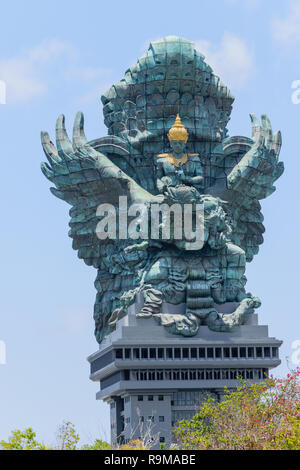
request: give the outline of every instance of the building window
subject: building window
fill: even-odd
[[[133,353],[134,351],[134,358],[136,359],[140,359],[140,350],[138,348],[134,348]]]
[[[161,348],[159,348],[158,351],[158,357],[159,359],[163,359],[164,355],[164,350]]]
[[[208,348],[207,351],[207,357],[209,358],[213,358],[214,356],[213,352],[213,348]]]
[[[116,349],[115,354],[116,359],[123,359],[123,350],[121,349]]]
[[[164,422],[165,421],[164,416],[159,416],[159,422]]]
[[[189,380],[189,371],[183,371],[185,370],[181,371],[181,380]]]
[[[222,371],[222,380],[228,380],[229,378],[229,370],[225,370],[227,369],[223,370]]]
[[[215,354],[216,358],[221,358],[222,356],[222,352],[221,348],[216,348],[215,350]]]
[[[140,374],[140,380],[147,380],[147,371],[141,371]]]
[[[165,437],[160,437],[160,443],[165,443]]]
[[[264,350],[264,356],[269,358],[270,356],[270,347],[265,347]]]
[[[245,347],[241,347],[240,350],[240,357],[242,358],[246,358],[246,349]]]
[[[178,371],[173,371],[173,380],[180,380],[180,372]]]
[[[126,348],[125,351],[125,359],[130,359],[131,355],[130,352],[131,354],[131,350]]]
[[[166,370],[165,373],[165,379],[168,380],[172,380],[172,374],[170,370]]]
[[[191,348],[191,358],[197,358],[197,349],[195,348]]]
[[[150,358],[152,359],[156,359],[156,349],[152,348],[150,348]]]
[[[153,401],[153,395],[149,395],[148,397],[148,401]]]
[[[256,350],[256,355],[258,358],[262,358],[262,349],[261,347],[257,347]]]
[[[188,348],[183,348],[182,353],[183,360],[184,359],[188,359],[189,357],[189,352]]]
[[[159,395],[158,398],[159,401],[163,401],[164,400],[164,396],[163,395]]]
[[[224,348],[224,357],[226,358],[230,358],[230,348]]]
[[[172,348],[167,348],[166,351],[167,355],[167,359],[172,359],[173,357],[173,352]]]
[[[254,356],[254,348],[252,347],[248,347],[248,358],[253,358]]]
[[[199,358],[205,358],[205,348],[199,348]]]
[[[156,372],[157,376],[157,380],[163,380],[163,371],[158,371]]]
[[[154,416],[148,416],[148,421],[154,422]]]
[[[139,395],[138,397],[138,401],[143,401],[143,395]]]
[[[142,359],[147,359],[148,357],[148,349],[144,348],[142,348]]]
[[[180,359],[181,357],[181,350],[179,348],[175,348],[175,352],[174,350],[175,355],[175,359]]]
[[[238,358],[238,348],[232,348],[232,358]]]
[[[275,347],[273,347],[272,350],[272,356],[276,358],[278,357],[278,349]]]

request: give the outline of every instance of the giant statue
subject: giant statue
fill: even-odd
[[[99,343],[116,328],[117,322],[127,314],[128,307],[136,302],[137,295],[144,300],[136,316],[142,318],[154,318],[173,335],[195,336],[203,324],[213,330],[226,333],[243,324],[247,315],[260,306],[260,299],[246,290],[245,266],[258,252],[263,240],[264,229],[260,201],[275,192],[274,182],[283,174],[284,164],[278,161],[281,145],[281,132],[273,133],[268,117],[264,114],[260,121],[251,113],[252,137],[229,137],[227,129],[234,98],[190,41],[172,36],[151,43],[146,54],[127,70],[123,79],[111,87],[101,98],[108,135],[88,142],[84,133],[83,113],[77,113],[71,142],[66,132],[64,115],[58,118],[56,126],[56,148],[46,132],[42,132],[42,143],[48,162],[42,164],[42,172],[56,186],[50,189],[54,195],[70,204],[70,236],[73,240],[73,247],[84,262],[97,270],[95,285],[97,292],[94,309],[95,335]],[[150,227],[157,233],[154,237],[145,229]],[[158,215],[154,220],[154,207]]]

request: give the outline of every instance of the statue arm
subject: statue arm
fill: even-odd
[[[191,177],[191,184],[194,185],[203,185],[204,178],[203,177],[203,173],[202,166],[196,165],[195,166],[195,175]]]
[[[272,184],[280,177],[284,170],[284,166],[282,162],[278,162],[278,159],[281,147],[281,135],[280,130],[273,135],[270,121],[266,115],[262,115],[262,126],[259,122],[255,115],[251,114],[252,128],[252,133],[253,145],[236,166],[232,170],[227,178],[227,184],[229,189],[245,194],[245,196],[254,198],[259,200],[265,198],[274,192],[276,188]]]
[[[194,185],[198,186],[203,185],[204,178],[203,177],[203,172],[202,165],[199,165],[195,164],[195,167],[193,176],[185,176],[182,178],[183,182],[187,183],[194,186]]]
[[[162,180],[165,177],[163,167],[160,161],[157,161],[156,168],[156,184],[157,188],[160,193],[164,193],[165,190],[167,185],[165,184],[167,183]]]

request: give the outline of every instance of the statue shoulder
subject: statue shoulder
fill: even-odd
[[[161,153],[163,154],[159,154],[158,153],[157,158],[167,158],[171,155],[167,153]]]

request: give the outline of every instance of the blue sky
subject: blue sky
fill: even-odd
[[[49,184],[40,171],[40,162],[44,160],[39,135],[41,130],[48,130],[53,137],[56,117],[63,111],[70,131],[77,110],[84,111],[87,138],[92,139],[105,135],[100,99],[101,93],[122,77],[125,71],[146,49],[150,41],[172,34],[192,40],[236,97],[229,129],[231,135],[251,135],[249,112],[268,113],[275,130],[281,129],[283,137],[282,159],[287,170],[277,184],[277,192],[263,203],[266,231],[264,244],[255,260],[247,267],[248,289],[260,297],[263,303],[259,311],[260,324],[269,324],[270,334],[284,341],[281,351],[282,364],[275,373],[284,374],[287,370],[286,356],[292,365],[293,341],[300,339],[299,322],[299,234],[300,157],[299,152],[300,106],[292,103],[292,82],[300,79],[300,1],[274,0],[212,0],[159,1],[101,2],[94,0],[37,2],[12,0],[1,5],[0,54],[0,80],[7,82],[7,105],[0,105],[1,210],[0,339],[6,342],[8,364],[0,366],[0,439],[6,438],[12,429],[32,426],[42,440],[53,444],[57,426],[65,419],[74,422],[84,443],[100,436],[109,440],[109,415],[107,406],[94,400],[98,385],[88,381],[89,369],[85,358],[97,348],[93,333],[92,315],[95,292],[93,284],[97,272],[77,259],[68,236],[68,205],[50,195]]]

